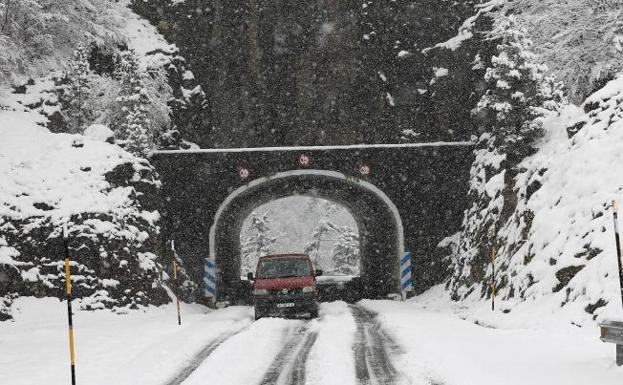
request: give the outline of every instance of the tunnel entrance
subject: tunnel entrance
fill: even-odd
[[[339,203],[311,195],[295,195],[268,202],[254,209],[244,221],[240,235],[241,269],[241,279],[246,282],[249,271],[255,274],[258,259],[264,255],[285,254],[305,254],[310,257],[315,269],[322,270],[323,274],[317,278],[317,286],[318,300],[327,302],[336,300],[353,301],[361,297],[356,285],[360,280],[361,263],[360,252],[360,235],[356,219],[348,209]],[[243,286],[250,288],[253,284],[244,282]]]
[[[220,300],[237,300],[246,290],[244,284],[241,280],[242,247],[240,237],[244,221],[252,212],[260,206],[272,201],[289,196],[308,196],[325,199],[339,203],[351,213],[359,231],[359,243],[360,267],[358,284],[361,288],[361,296],[374,298],[383,297],[399,291],[399,257],[404,251],[404,239],[402,221],[394,204],[380,189],[368,182],[354,178],[350,178],[340,173],[323,170],[294,170],[255,180],[231,193],[220,206],[210,232],[210,257],[215,261],[217,274],[216,280]]]
[[[469,167],[473,159],[473,144],[468,142],[450,143],[364,144],[351,145],[181,150],[155,151],[150,160],[161,177],[160,200],[154,199],[161,214],[161,242],[163,249],[172,241],[188,275],[202,290],[195,291],[195,299],[199,301],[207,298],[205,263],[217,263],[218,299],[235,298],[240,281],[240,231],[245,218],[258,206],[288,196],[313,196],[337,202],[347,208],[356,221],[360,236],[361,269],[360,286],[366,288],[366,297],[378,297],[398,291],[398,257],[405,250],[411,252],[414,257],[412,272],[416,293],[443,282],[448,273],[446,262],[440,257],[439,242],[459,231],[467,200]]]

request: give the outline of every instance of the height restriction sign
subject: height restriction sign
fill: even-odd
[[[304,154],[301,154],[299,157],[299,163],[302,167],[306,167],[309,166],[310,162],[310,157]]]
[[[248,169],[243,167],[242,167],[238,169],[238,174],[241,180],[245,180],[249,177],[250,173]]]
[[[357,170],[360,176],[366,176],[370,174],[370,167],[366,164],[361,164],[358,168],[358,170]]]

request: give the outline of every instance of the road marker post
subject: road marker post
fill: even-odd
[[[72,385],[76,385],[75,364],[75,356],[74,341],[73,324],[72,301],[72,295],[71,276],[70,267],[69,244],[67,226],[66,223],[63,227],[63,240],[65,257],[64,261],[65,275],[65,291],[67,303],[68,317],[68,334],[69,340],[70,360],[71,382]]]
[[[620,289],[620,293],[622,300],[622,306],[623,304],[623,263],[621,257],[621,250],[619,230],[618,221],[618,203],[614,200],[612,201],[613,213],[613,217],[615,234],[615,238],[617,257],[618,270]]]
[[[412,268],[412,256],[410,252],[408,252],[403,256],[401,257],[400,264],[400,275],[401,295],[401,299],[404,301],[407,297],[407,293],[413,291]]]
[[[175,287],[179,289],[179,287],[177,275],[177,256],[174,244],[174,242],[172,239],[171,244],[171,248],[173,252],[173,276]],[[179,300],[178,295],[174,293],[176,301],[177,315],[178,321],[178,325],[181,325],[181,315],[180,304]]]
[[[619,321],[607,320],[600,323],[601,334],[600,339],[604,342],[615,344],[615,358],[617,366],[623,366],[623,322]],[[621,250],[619,230],[618,219],[618,205],[616,200],[612,200],[612,204],[616,251],[619,280],[619,287],[623,305],[623,262],[621,258]]]
[[[495,271],[496,249],[496,230],[495,223],[490,231],[491,242],[490,253],[490,258],[492,269],[491,281],[490,285],[491,289],[491,310],[494,311],[495,309],[496,284],[495,277]]]
[[[216,273],[215,260],[208,258],[204,258],[204,277],[203,281],[204,285],[204,293],[206,298],[216,304]]]

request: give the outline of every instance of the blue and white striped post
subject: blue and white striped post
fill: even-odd
[[[404,301],[406,298],[407,292],[413,291],[412,271],[411,266],[411,262],[412,256],[410,252],[408,252],[403,256],[401,257],[400,266],[400,274],[401,280],[400,278],[401,288],[401,296]]]
[[[204,262],[204,292],[206,297],[216,300],[216,283],[215,264],[214,260],[205,257]]]

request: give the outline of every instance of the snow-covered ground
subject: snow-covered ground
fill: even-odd
[[[24,219],[37,216],[49,216],[57,220],[64,217],[85,212],[96,212],[109,213],[124,207],[129,199],[129,191],[119,190],[110,193],[104,192],[107,186],[103,174],[118,165],[133,160],[132,156],[118,147],[99,141],[77,135],[61,134],[52,134],[46,129],[36,124],[41,118],[39,114],[20,111],[1,111],[0,119],[0,172],[3,182],[0,188],[0,215],[5,218]],[[37,208],[35,204],[45,204],[52,208]]]
[[[202,348],[222,335],[240,330],[252,323],[250,308],[232,307],[217,311],[209,311],[198,305],[182,305],[182,326],[178,326],[175,305],[168,305],[157,308],[153,306],[145,311],[132,311],[122,316],[105,310],[94,312],[76,311],[74,317],[76,356],[76,372],[78,383],[110,385],[165,384],[179,371],[185,367]],[[0,384],[25,385],[42,384],[51,385],[70,384],[69,357],[67,334],[67,315],[66,304],[56,299],[21,298],[14,303],[14,322],[0,322]]]
[[[620,384],[623,370],[614,365],[614,347],[599,341],[597,327],[579,327],[563,323],[555,315],[515,308],[507,313],[489,311],[487,303],[479,307],[449,302],[440,287],[426,294],[406,302],[364,300],[360,306],[379,314],[367,322],[356,308],[342,302],[321,303],[320,318],[310,321],[267,318],[252,322],[252,309],[248,307],[231,307],[214,311],[198,305],[182,305],[182,326],[178,326],[174,306],[153,307],[120,315],[105,311],[89,312],[77,311],[74,317],[75,324],[78,379],[80,383],[99,384],[172,384],[208,345],[215,348],[197,363],[193,372],[181,379],[183,384],[253,385],[293,383],[315,385],[345,385],[362,383],[361,370],[373,371],[386,358],[395,370],[394,384],[495,385],[531,384],[598,385]],[[67,384],[69,378],[65,304],[55,299],[22,298],[15,302],[15,321],[0,323],[0,345],[4,353],[0,358],[0,384]],[[376,330],[389,337],[386,347],[377,346],[373,334]],[[374,354],[385,350],[380,356],[360,356],[361,342]]]
[[[616,367],[614,345],[600,342],[598,327],[579,327],[564,322],[547,306],[536,307],[524,304],[506,313],[490,310],[490,303],[474,303],[469,305],[448,301],[446,292],[439,286],[426,294],[403,303],[388,301],[363,301],[362,306],[379,314],[377,319],[383,329],[403,347],[405,353],[396,362],[398,368],[414,383],[432,383],[464,385],[476,384],[481,385],[547,384],[582,385],[590,384],[609,385],[620,384],[623,378],[623,368]]]

